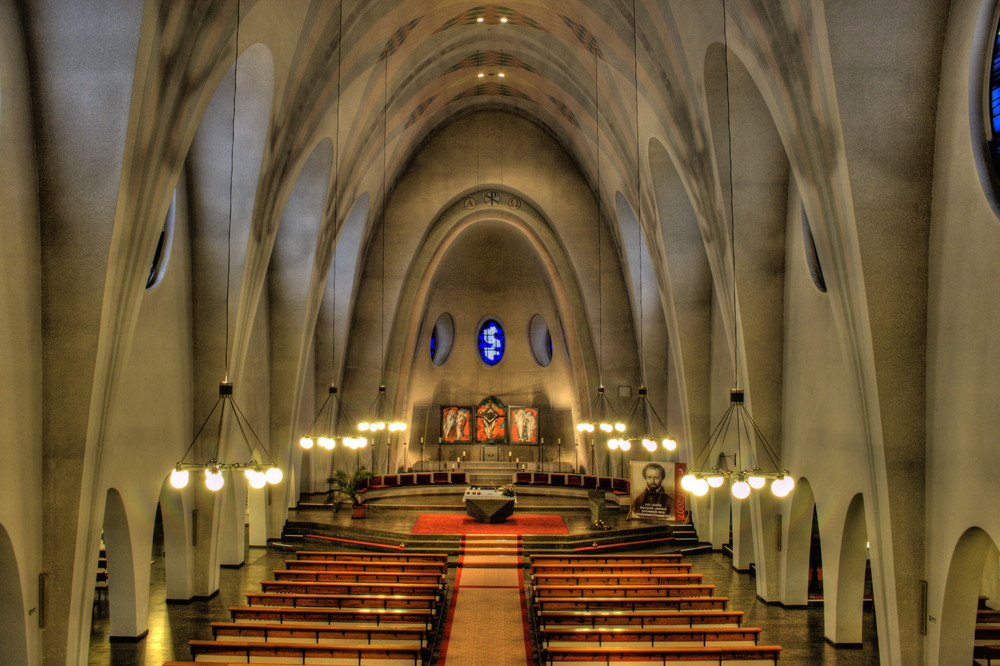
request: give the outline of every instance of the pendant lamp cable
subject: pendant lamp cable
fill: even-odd
[[[331,331],[331,387],[337,383],[337,356],[336,339],[337,317],[337,287],[336,260],[339,242],[339,202],[341,194],[339,188],[339,136],[340,128],[342,57],[343,45],[343,2],[341,2],[339,8],[337,72],[337,101],[335,131],[334,178],[333,245],[332,270],[332,279],[333,301],[331,317],[332,324]]]
[[[596,144],[596,198],[597,202],[596,221],[596,238],[598,253],[598,334],[599,385],[603,386],[603,277],[601,231],[601,164],[600,141],[600,117],[599,96],[598,63],[597,50],[594,49],[595,108]]]
[[[637,60],[637,10],[635,0],[633,0],[632,6],[633,16],[633,49],[634,71],[635,107],[635,143],[636,157],[637,217],[639,244],[638,252],[639,276],[639,367],[640,384],[644,384],[644,313],[643,290],[643,229],[642,222],[641,173],[639,113],[638,69]]]
[[[732,129],[730,95],[728,33],[728,17],[725,0],[723,0],[723,6],[725,59],[724,76],[726,91],[726,110],[728,153],[729,180],[730,220],[731,261],[732,269],[732,310],[734,371],[734,385],[738,390],[740,382],[740,370],[738,358],[738,332],[737,301],[737,273],[735,239],[735,218],[734,177],[732,147]]]
[[[226,290],[225,317],[225,332],[224,357],[225,361],[224,370],[224,381],[228,382],[229,360],[230,301],[231,277],[231,256],[234,188],[236,125],[238,75],[238,61],[240,56],[239,45],[240,17],[241,2],[238,0],[235,33],[235,47],[233,96],[232,103],[233,117],[231,129],[231,155],[228,206]]]
[[[383,170],[383,189],[381,241],[380,259],[381,263],[380,329],[382,364],[382,379],[379,384],[385,384],[385,337],[384,330],[385,310],[384,306],[385,296],[385,245],[387,214],[386,208],[387,202],[387,129],[388,114],[387,110],[388,88],[388,64],[389,56],[387,52],[384,62],[384,98],[383,121],[383,150],[382,154]]]

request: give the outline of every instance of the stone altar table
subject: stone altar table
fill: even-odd
[[[479,489],[469,488],[464,495],[464,500],[466,508],[466,513],[478,522],[495,524],[503,522],[512,515],[517,498],[503,495],[500,491],[488,489]]]

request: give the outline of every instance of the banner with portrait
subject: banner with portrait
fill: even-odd
[[[686,520],[685,494],[680,488],[680,479],[685,472],[686,465],[676,463],[641,461],[632,460],[630,464],[630,502],[629,519],[644,519],[674,521],[678,520],[682,521]]]

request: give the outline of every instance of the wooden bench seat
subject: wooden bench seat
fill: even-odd
[[[243,640],[256,639],[267,641],[309,640],[314,642],[345,641],[363,642],[369,644],[391,641],[410,643],[424,647],[427,631],[424,626],[407,628],[403,627],[380,627],[344,626],[336,627],[314,624],[271,623],[257,622],[249,623],[227,622],[213,622],[210,624],[215,640],[223,639],[227,640],[236,639]]]
[[[196,662],[203,656],[229,656],[241,658],[246,663],[256,663],[268,658],[281,659],[295,659],[299,663],[315,663],[319,660],[350,659],[356,662],[375,659],[382,660],[398,660],[402,663],[420,664],[423,660],[423,649],[415,645],[379,645],[331,643],[323,644],[282,642],[190,640],[189,647]]]
[[[245,595],[249,606],[277,606],[299,608],[325,608],[420,609],[435,609],[439,601],[437,596],[369,594],[298,594],[264,592],[252,592]]]
[[[1000,623],[1000,610],[984,609],[977,609],[977,623]]]
[[[421,625],[428,628],[433,626],[435,615],[431,609],[363,608],[359,609],[343,608],[305,608],[270,606],[236,606],[228,608],[233,621],[281,623],[313,623],[331,625],[341,625],[358,624],[380,626]]]
[[[444,553],[402,553],[398,551],[390,553],[378,553],[355,551],[296,551],[296,559],[303,560],[324,560],[378,562],[388,560],[394,560],[410,562],[447,562],[448,555]]]
[[[678,646],[674,647],[652,646],[639,647],[613,646],[605,647],[562,646],[543,649],[543,661],[548,664],[567,662],[596,662],[639,661],[665,664],[678,661],[710,661],[717,664],[726,664],[730,662],[752,662],[777,664],[781,651],[780,646]]]
[[[707,645],[711,642],[743,643],[756,645],[761,629],[754,627],[702,627],[662,627],[644,628],[604,627],[600,628],[586,627],[545,627],[538,631],[544,645],[549,646],[555,643],[595,643],[600,646],[609,643],[638,643],[652,645],[681,642],[693,644]]]
[[[1000,641],[1000,624],[990,624],[978,623],[975,628],[975,632],[974,637],[976,640],[997,642]]]
[[[704,610],[633,610],[626,613],[618,610],[588,611],[584,610],[570,611],[551,610],[538,613],[538,621],[541,626],[550,626],[554,625],[594,627],[607,626],[678,626],[729,625],[741,626],[744,613],[740,611]]]
[[[297,581],[261,581],[261,587],[264,592],[299,594],[349,594],[368,595],[372,594],[393,595],[439,596],[441,592],[441,584],[385,583],[357,582]]]
[[[619,597],[623,598],[636,597],[704,597],[713,596],[715,585],[696,584],[662,585],[608,585],[581,584],[577,585],[535,585],[533,589],[537,598],[552,597]]]
[[[626,575],[631,574],[657,574],[690,573],[692,567],[691,563],[673,562],[667,562],[656,564],[641,564],[629,563],[618,565],[583,563],[569,564],[537,562],[532,562],[530,566],[530,572],[534,575],[543,573],[568,575],[585,574],[595,575],[605,573],[609,573]]]
[[[403,571],[377,571],[371,572],[363,570],[347,571],[301,570],[286,570],[273,570],[275,581],[349,582],[365,583],[369,582],[426,584],[443,587],[445,583],[445,575],[441,573],[418,573]]]
[[[609,573],[591,574],[570,574],[534,573],[532,577],[534,585],[613,585],[622,586],[626,585],[689,584],[700,584],[703,578],[702,574],[686,573],[656,574],[640,574],[636,573],[620,574]]]
[[[634,612],[638,610],[727,610],[728,597],[538,597],[534,602],[538,611],[558,610],[597,610]]]
[[[608,564],[617,566],[623,564],[652,564],[674,562],[679,562],[683,557],[681,553],[656,553],[658,554],[634,555],[531,555],[530,560],[532,565],[537,563],[560,564]]]
[[[447,562],[414,562],[406,560],[390,559],[378,561],[367,561],[349,560],[345,561],[327,560],[297,559],[293,560],[285,560],[286,570],[339,571],[355,571],[362,567],[367,572],[392,571],[403,571],[417,573],[436,573],[447,574],[448,567]]]

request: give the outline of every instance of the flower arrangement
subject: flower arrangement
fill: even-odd
[[[593,523],[590,527],[591,530],[603,531],[610,530],[611,526],[603,521],[599,519]]]
[[[515,486],[513,483],[509,483],[503,485],[498,488],[502,495],[508,497],[514,497],[516,493],[515,490]]]

